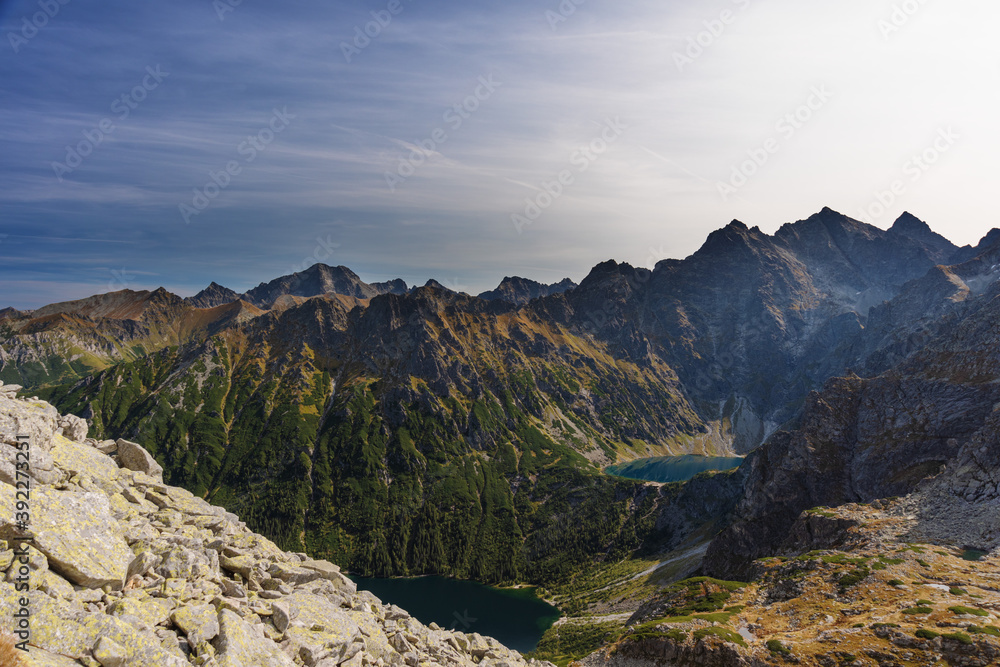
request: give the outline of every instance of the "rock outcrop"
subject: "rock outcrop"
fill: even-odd
[[[123,440],[117,441],[117,464],[96,439],[77,443],[66,436],[86,436],[86,429],[61,419],[51,405],[0,396],[0,438],[4,444],[2,464],[15,467],[16,435],[27,434],[31,465],[40,457],[52,466],[46,482],[35,478],[28,503],[29,534],[6,509],[0,513],[0,564],[6,575],[0,585],[0,618],[10,619],[27,597],[32,634],[27,664],[50,667],[87,666],[174,667],[191,664],[207,667],[320,667],[423,664],[500,666],[529,664],[521,656],[489,638],[425,626],[402,611],[357,588],[334,564],[286,552],[248,529],[238,517],[150,474],[161,472],[143,447]],[[15,487],[6,479],[0,482],[0,507],[15,508]],[[30,591],[21,593],[15,586],[26,563]],[[25,556],[13,549],[27,543]]]
[[[1000,284],[994,282],[980,295],[946,317],[947,326],[933,328],[934,334],[904,360],[875,378],[846,377],[830,380],[821,392],[813,392],[795,428],[777,434],[748,457],[743,470],[747,480],[735,514],[736,520],[712,544],[706,558],[706,570],[718,576],[739,577],[753,559],[773,554],[800,513],[808,508],[863,502],[915,492],[911,510],[927,518],[916,530],[917,534],[956,544],[983,544],[992,548],[1000,537],[1000,527],[994,513],[1000,498],[997,488],[998,445],[997,440],[1000,364],[995,352],[1000,343],[996,322],[1000,316]]]

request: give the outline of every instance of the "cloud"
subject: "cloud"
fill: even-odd
[[[941,126],[956,126],[962,139],[874,223],[884,227],[908,208],[962,243],[975,242],[992,224],[986,180],[1000,139],[991,112],[998,94],[988,85],[997,64],[989,31],[1000,11],[968,0],[924,6],[887,37],[879,23],[892,18],[893,2],[850,0],[828,7],[785,0],[723,0],[715,3],[587,2],[562,17],[559,2],[461,3],[412,0],[347,63],[341,44],[352,41],[382,5],[296,0],[278,5],[243,3],[220,19],[208,0],[188,0],[144,6],[110,0],[97,12],[71,2],[17,54],[0,44],[0,232],[85,239],[129,238],[128,251],[83,242],[61,252],[37,238],[16,245],[24,263],[54,265],[66,283],[99,284],[105,279],[74,258],[100,254],[105,266],[142,267],[191,292],[214,280],[241,290],[286,271],[313,254],[318,234],[337,233],[337,260],[373,279],[451,277],[475,291],[491,288],[514,267],[553,267],[548,276],[582,278],[594,262],[610,258],[642,264],[653,246],[680,257],[695,250],[709,231],[736,217],[769,231],[828,205],[855,216],[900,175],[907,160],[925,150]],[[723,200],[717,189],[819,85],[828,85],[834,97],[760,166],[736,196]],[[510,219],[565,169],[574,170],[574,181],[530,227],[518,234]],[[187,225],[178,210],[233,160],[242,169]],[[601,124],[618,117],[629,129],[581,172],[573,157],[600,137]],[[106,120],[115,126],[60,183],[54,169]],[[265,131],[276,108],[296,116],[251,162],[240,148]],[[157,65],[169,74],[122,118],[120,105]],[[32,1],[9,3],[0,33],[17,30]],[[411,156],[421,163],[394,189],[387,181]],[[473,100],[482,76],[501,83],[487,98]],[[5,266],[0,274],[12,286],[14,268]],[[439,130],[447,140],[426,143]],[[15,297],[0,291],[0,304]]]

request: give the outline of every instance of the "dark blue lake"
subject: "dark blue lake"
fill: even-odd
[[[434,622],[444,628],[493,637],[508,647],[522,652],[533,651],[544,632],[560,617],[559,609],[538,598],[533,588],[500,589],[473,582],[434,576],[414,578],[364,578],[351,576],[359,588],[370,591],[384,602],[398,605],[424,624]]]
[[[680,456],[659,457],[640,459],[607,467],[604,472],[612,475],[634,479],[661,483],[685,481],[704,471],[726,471],[737,467],[745,460],[740,457],[709,457],[693,455],[684,455]]]

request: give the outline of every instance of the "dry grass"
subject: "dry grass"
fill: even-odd
[[[4,631],[0,631],[0,667],[24,667],[25,663],[22,652],[16,648],[14,639],[11,635]]]

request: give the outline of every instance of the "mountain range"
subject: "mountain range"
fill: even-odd
[[[445,573],[487,581],[560,582],[597,562],[681,546],[701,524],[675,515],[681,505],[698,515],[691,485],[678,492],[600,474],[603,466],[646,456],[689,453],[750,456],[736,473],[716,476],[720,503],[711,519],[727,538],[710,548],[704,567],[719,574],[743,572],[755,558],[774,548],[800,511],[814,505],[906,493],[956,457],[985,418],[977,412],[955,443],[933,441],[921,455],[887,455],[891,442],[869,449],[855,440],[830,446],[838,457],[822,459],[810,433],[827,433],[823,407],[836,397],[838,427],[853,438],[869,417],[858,397],[881,389],[929,349],[959,319],[991,301],[1000,233],[995,229],[976,246],[959,248],[908,213],[884,231],[827,209],[769,235],[736,221],[717,231],[690,258],[660,261],[651,271],[610,260],[596,266],[578,286],[568,281],[548,286],[513,277],[476,298],[433,283],[412,289],[401,281],[367,284],[347,268],[318,265],[238,294],[214,283],[189,300],[166,292],[119,292],[3,315],[0,380],[21,386],[88,420],[95,434],[144,440],[165,469],[165,479],[229,509],[288,549],[303,549],[364,574]],[[803,492],[796,481],[836,469]],[[891,476],[880,473],[883,459],[893,461]]]
[[[215,283],[186,300],[164,290],[108,293],[29,311],[0,310],[0,375],[6,394],[37,395],[59,407],[71,432],[82,417],[95,438],[125,438],[142,444],[163,468],[163,479],[231,512],[284,549],[328,560],[361,575],[445,574],[487,582],[534,583],[570,617],[547,632],[536,654],[562,665],[583,655],[592,667],[656,664],[750,665],[933,664],[989,665],[1000,656],[990,578],[1000,576],[991,559],[972,569],[961,559],[1000,548],[999,390],[1000,230],[992,230],[975,246],[958,247],[908,213],[884,231],[828,209],[769,234],[735,221],[717,231],[690,258],[660,261],[651,271],[610,260],[595,266],[582,282],[545,285],[513,276],[478,297],[450,290],[436,281],[410,288],[402,280],[367,284],[347,268],[318,265],[239,294]],[[656,484],[606,475],[605,466],[652,456],[687,454],[744,456],[737,470],[704,473],[685,483]],[[929,590],[916,599],[910,586]]]

